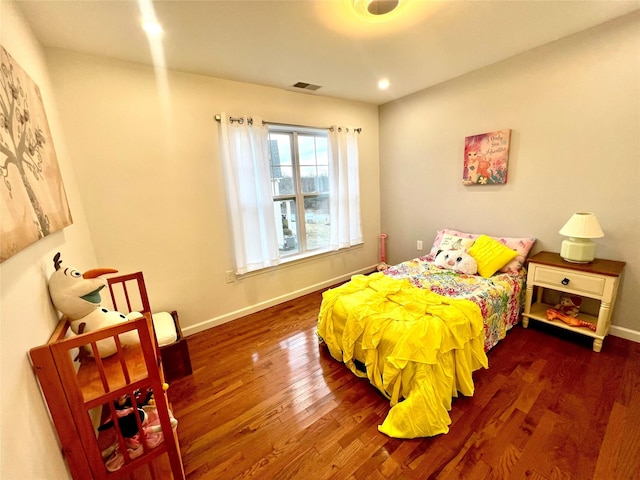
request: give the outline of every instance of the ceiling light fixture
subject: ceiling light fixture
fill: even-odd
[[[392,18],[396,17],[408,1],[409,0],[347,0],[347,2],[350,7],[359,18],[368,22],[380,22],[389,20]]]
[[[367,6],[367,10],[370,14],[375,15],[384,15],[389,13],[395,9],[399,5],[399,0],[370,0]]]

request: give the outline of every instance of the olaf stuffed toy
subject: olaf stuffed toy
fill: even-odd
[[[477,262],[474,257],[467,253],[467,249],[459,249],[455,250],[442,250],[438,252],[433,263],[442,268],[469,275],[475,275],[478,270]]]
[[[61,267],[60,252],[53,257],[55,270],[49,280],[49,291],[54,306],[69,319],[71,329],[75,334],[88,333],[103,328],[119,324],[128,321],[128,317],[118,311],[110,311],[100,305],[101,301],[100,291],[106,286],[106,281],[98,277],[105,274],[118,272],[117,270],[106,268],[90,270],[82,273],[74,268],[69,267],[65,268]],[[107,357],[114,354],[117,350],[113,337],[97,341],[96,344],[100,357]],[[119,335],[120,341],[124,345],[132,345],[140,342],[136,331],[130,331]],[[94,355],[90,345],[84,346],[90,355]]]

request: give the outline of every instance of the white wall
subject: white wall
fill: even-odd
[[[598,257],[626,261],[627,265],[613,320],[616,334],[640,339],[640,316],[636,305],[640,287],[640,73],[640,14],[637,12],[380,107],[380,151],[382,231],[388,233],[389,260],[394,263],[418,255],[416,240],[423,240],[427,249],[439,228],[448,227],[466,231],[509,236],[531,236],[539,238],[535,250],[559,251],[562,238],[557,232],[574,211],[595,212],[607,236],[597,240]],[[509,127],[512,131],[507,185],[498,186],[462,186],[464,137]]]
[[[39,241],[0,264],[0,423],[0,479],[5,480],[44,480],[68,478],[68,473],[59,449],[55,433],[28,358],[28,350],[47,342],[59,318],[50,301],[47,288],[48,277],[54,271],[52,258],[57,251],[65,252],[78,268],[87,269],[95,267],[95,256],[73,172],[57,113],[56,103],[52,91],[43,51],[13,2],[3,0],[0,4],[0,43],[40,88],[53,139],[74,223],[70,226]]]
[[[154,70],[149,67],[57,50],[47,50],[47,59],[71,156],[77,175],[100,266],[115,268],[124,273],[140,270],[144,272],[154,310],[177,309],[185,332],[189,334],[294,296],[330,285],[362,270],[369,271],[378,258],[379,208],[378,137],[378,112],[376,106],[327,98],[179,72],[167,72],[167,95],[159,95]],[[218,142],[218,125],[213,116],[222,112],[233,115],[252,114],[270,121],[314,126],[351,125],[363,128],[359,140],[364,246],[263,273],[249,276],[230,284],[226,283],[225,272],[234,266]]]
[[[380,173],[378,169],[378,113],[376,107],[174,72],[168,74],[170,115],[165,116],[153,71],[149,68],[54,50],[44,53],[11,1],[0,2],[0,42],[40,86],[75,224],[47,237],[0,265],[0,374],[1,394],[0,475],[3,480],[67,478],[66,469],[26,354],[30,348],[46,342],[58,319],[46,291],[54,252],[61,251],[68,264],[83,269],[109,265],[124,272],[142,268],[157,308],[178,308],[184,323],[192,332],[366,268],[377,260],[380,214],[387,233],[389,260],[395,262],[417,255],[415,239],[429,244],[437,229],[445,226],[497,234],[538,236],[538,249],[557,250],[561,238],[556,232],[574,210],[596,211],[608,236],[598,241],[598,255],[629,262],[614,322],[624,328],[640,330],[633,300],[640,290],[639,160],[640,144],[639,18],[637,13],[382,107],[380,117]],[[271,121],[316,125],[343,123],[362,127],[362,182],[365,247],[227,284],[223,273],[232,267],[214,113],[256,113]],[[512,128],[509,182],[504,186],[462,187],[462,142],[465,136],[501,128]]]
[[[188,334],[345,279],[351,274],[370,269],[378,259],[379,193],[377,107],[174,72],[168,74],[169,96],[159,97],[153,68],[56,51],[44,52],[12,1],[0,3],[1,43],[40,87],[74,221],[73,225],[44,239],[1,264],[1,395],[0,477],[4,480],[62,479],[68,476],[55,434],[28,359],[28,349],[46,343],[59,318],[50,301],[46,285],[53,268],[52,256],[60,250],[66,265],[84,270],[101,266],[117,267],[122,273],[143,269],[151,297],[157,309],[177,309]],[[334,123],[361,127],[361,169],[364,246],[249,277],[227,285],[224,272],[233,266],[218,147],[218,126],[212,116],[223,111],[233,114],[254,114],[276,122],[326,126]]]

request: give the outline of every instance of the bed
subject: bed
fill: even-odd
[[[474,394],[473,371],[488,367],[487,352],[505,337],[508,331],[519,321],[524,299],[526,273],[524,263],[534,243],[535,238],[492,237],[444,228],[438,232],[428,255],[409,260],[369,275],[355,275],[349,282],[324,292],[319,314],[317,332],[320,341],[325,344],[333,358],[343,363],[357,376],[366,378],[389,399],[391,407],[379,430],[393,438],[427,437],[447,433],[449,429],[452,400],[459,394],[470,396]],[[482,274],[473,275],[457,273],[437,266],[434,262],[438,251],[464,248],[476,258]],[[489,252],[484,246],[479,249],[480,243],[492,245]]]

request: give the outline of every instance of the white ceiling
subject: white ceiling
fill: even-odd
[[[157,61],[171,69],[286,89],[299,81],[323,86],[318,91],[307,93],[382,104],[639,9],[640,0],[506,1],[443,1],[409,0],[395,18],[383,23],[366,22],[356,18],[347,0],[207,1],[154,1],[151,7],[164,30]],[[140,26],[142,7],[151,5],[149,0],[106,1],[98,0],[44,1],[18,0],[17,5],[42,45],[153,65],[150,44]],[[379,91],[377,81],[385,76],[392,83],[388,91]]]

